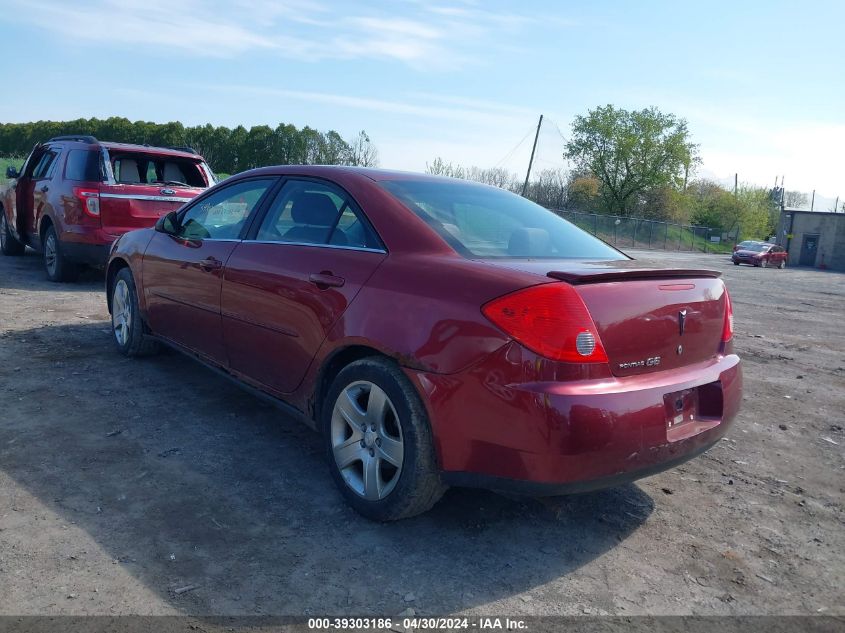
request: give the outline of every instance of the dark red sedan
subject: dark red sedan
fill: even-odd
[[[118,349],[129,356],[152,352],[160,341],[187,352],[298,414],[324,436],[331,470],[343,496],[360,513],[382,521],[423,513],[435,503],[448,485],[477,486],[535,494],[561,494],[612,486],[667,469],[705,451],[723,436],[737,413],[741,397],[740,359],[733,353],[731,301],[718,272],[645,267],[540,206],[494,187],[424,175],[342,167],[289,166],[257,169],[230,178],[159,221],[156,228],[129,232],[114,245],[107,272],[108,302]]]

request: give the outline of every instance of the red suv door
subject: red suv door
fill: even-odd
[[[363,214],[343,190],[324,182],[291,179],[287,181],[252,232],[252,238],[239,243],[226,264],[221,299],[223,337],[231,369],[247,379],[279,393],[290,393],[297,388],[329,331],[386,256],[386,252]]]
[[[146,250],[143,262],[143,284],[150,326],[156,333],[189,349],[215,363],[226,366],[226,357],[222,342],[220,312],[220,298],[223,267],[237,244],[249,218],[278,179],[274,178],[260,178],[239,181],[198,198],[179,213],[179,226],[176,235],[156,232]]]

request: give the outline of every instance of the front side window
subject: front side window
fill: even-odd
[[[52,151],[46,151],[37,163],[32,173],[32,179],[44,179],[50,176],[56,158],[58,154]]]
[[[178,236],[190,240],[215,239],[237,239],[247,220],[257,207],[263,197],[274,183],[275,179],[260,179],[243,181],[224,188],[206,197],[189,207],[181,216]]]
[[[500,258],[570,258],[611,260],[626,259],[625,255],[550,211],[524,198],[497,188],[465,181],[433,180],[389,180],[378,183],[425,221],[459,253],[469,257]]]
[[[292,180],[287,182],[277,196],[263,220],[255,239],[261,241],[306,244],[325,244],[363,248],[379,248],[379,243],[372,230],[352,204],[351,200],[343,191],[323,183]]]

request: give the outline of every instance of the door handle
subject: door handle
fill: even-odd
[[[47,192],[49,189],[50,188],[46,185],[43,185],[40,189],[41,192]]]
[[[314,273],[309,276],[309,281],[321,289],[326,289],[330,287],[342,287],[345,283],[345,279],[334,275],[329,272],[324,272],[320,273]]]
[[[199,263],[199,267],[203,270],[209,272],[221,269],[224,263],[212,256],[210,256]]]

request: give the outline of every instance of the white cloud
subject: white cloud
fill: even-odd
[[[467,50],[480,39],[493,36],[497,30],[512,28],[521,23],[519,16],[501,15],[475,8],[430,11],[428,5],[411,3],[402,5],[401,16],[398,4],[376,2],[340,9],[322,2],[309,0],[236,0],[209,2],[194,0],[86,0],[70,3],[60,0],[10,0],[18,9],[0,13],[0,20],[22,22],[59,33],[72,44],[86,41],[90,44],[129,47],[146,46],[145,52],[176,50],[196,56],[224,58],[260,51],[303,61],[317,61],[327,59],[362,59],[393,60],[421,69],[437,70],[461,67],[473,61]]]

